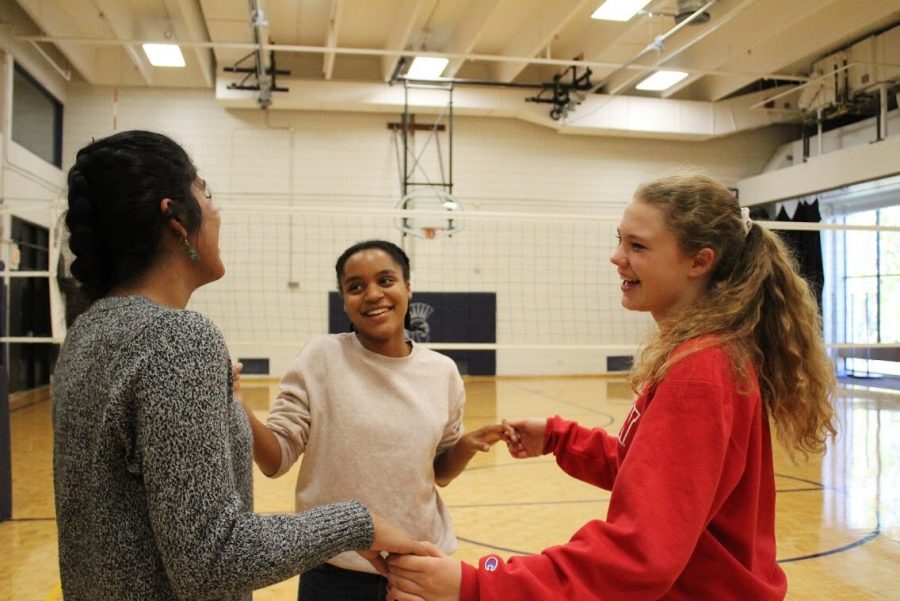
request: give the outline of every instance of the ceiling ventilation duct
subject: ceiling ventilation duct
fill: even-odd
[[[674,18],[676,23],[680,23],[702,8],[706,4],[705,0],[677,0],[677,12]],[[709,21],[711,17],[708,12],[703,12],[690,22],[691,25],[696,25],[703,24]]]

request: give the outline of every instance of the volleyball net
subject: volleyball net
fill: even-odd
[[[221,201],[222,219],[219,243],[227,272],[225,278],[197,290],[188,307],[206,314],[222,331],[234,357],[271,358],[274,376],[305,341],[334,327],[335,260],[347,246],[376,237],[401,245],[411,257],[413,304],[425,297],[416,317],[432,335],[441,329],[434,326],[443,319],[453,322],[451,330],[421,341],[439,350],[495,351],[498,374],[594,374],[617,369],[610,358],[629,358],[654,326],[648,314],[629,312],[621,307],[620,279],[609,259],[615,248],[620,212],[590,212],[581,207],[560,208],[548,213],[513,210],[466,210],[466,206],[430,211],[377,208],[374,203],[335,202],[328,206],[296,205],[277,198],[252,202]],[[900,325],[894,299],[900,299],[900,224],[806,224],[761,222],[765,228],[816,231],[821,235],[825,270],[823,305],[826,340],[837,358],[889,359],[900,350]],[[59,227],[61,211],[44,208],[39,216],[18,209],[17,218],[47,224],[50,231],[49,258],[46,270],[20,270],[7,234],[3,244],[4,278],[48,278],[52,332],[16,335],[13,327],[4,341],[14,343],[61,341],[65,332],[65,295],[58,278],[66,233]],[[475,311],[465,303],[480,303],[493,302],[493,312]],[[898,270],[886,270],[893,260]],[[440,306],[441,297],[453,300]]]

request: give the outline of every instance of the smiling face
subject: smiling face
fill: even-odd
[[[627,205],[618,229],[619,244],[610,259],[621,277],[622,305],[629,310],[650,312],[656,322],[660,322],[691,303],[702,292],[712,261],[712,250],[704,249],[692,257],[683,252],[674,233],[667,227],[663,211],[638,199],[634,199]]]
[[[377,353],[390,356],[405,356],[410,351],[405,341],[404,320],[411,295],[410,283],[404,279],[402,268],[385,250],[370,248],[355,253],[347,259],[339,278],[340,288],[346,314],[355,327],[358,339],[365,348]]]

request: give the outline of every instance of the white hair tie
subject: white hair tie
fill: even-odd
[[[753,222],[750,216],[750,209],[746,207],[740,208],[743,229],[746,238],[752,228]]]

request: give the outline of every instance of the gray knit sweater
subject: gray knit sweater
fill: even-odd
[[[61,577],[65,600],[251,599],[250,590],[274,583],[318,564],[340,552],[369,547],[373,539],[373,523],[366,507],[355,501],[322,506],[300,514],[263,516],[252,513],[252,452],[250,427],[240,405],[232,398],[230,362],[222,336],[213,324],[196,312],[164,308],[143,297],[102,298],[75,321],[66,338],[53,379],[54,466]]]

